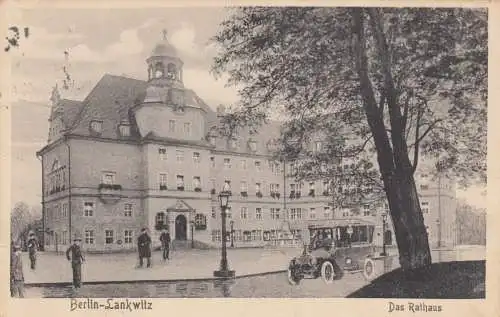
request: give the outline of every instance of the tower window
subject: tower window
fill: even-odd
[[[173,64],[168,64],[167,69],[167,78],[172,79],[177,79],[177,67]]]

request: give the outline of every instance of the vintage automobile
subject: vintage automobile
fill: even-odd
[[[321,277],[325,283],[331,283],[342,278],[346,272],[353,273],[361,272],[368,281],[377,276],[380,271],[380,267],[384,268],[384,265],[379,263],[382,258],[376,252],[373,242],[374,224],[364,220],[352,219],[344,220],[332,220],[318,221],[309,225],[310,243],[304,243],[304,247],[301,255],[295,257],[290,261],[287,273],[288,280],[290,284],[295,285],[299,284],[302,279],[315,279]]]

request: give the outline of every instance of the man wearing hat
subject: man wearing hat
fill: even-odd
[[[31,269],[35,271],[36,263],[36,253],[38,249],[38,242],[35,235],[33,231],[30,231],[27,243],[27,246],[29,254]]]
[[[81,265],[85,260],[82,253],[80,246],[81,239],[77,237],[73,239],[74,243],[67,249],[66,254],[68,261],[71,261],[73,274],[73,284],[75,288],[81,288]]]
[[[18,243],[13,246],[13,251],[11,255],[11,270],[10,274],[11,284],[11,295],[14,297],[24,297],[24,280],[22,260],[21,247]]]
[[[171,240],[168,230],[165,227],[162,231],[162,234],[160,235],[160,239],[162,247],[163,253],[163,259],[164,261],[168,259],[169,259],[169,252]]]
[[[143,258],[147,258],[147,268],[151,267],[151,245],[152,241],[150,237],[147,232],[147,228],[143,228],[139,237],[138,236],[138,241],[139,263],[139,267],[143,267]]]

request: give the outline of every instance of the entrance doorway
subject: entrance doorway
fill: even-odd
[[[185,216],[183,215],[178,215],[175,220],[175,239],[178,240],[187,240],[187,220]]]

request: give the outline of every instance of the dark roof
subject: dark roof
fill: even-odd
[[[70,132],[85,135],[89,134],[89,125],[92,120],[102,120],[102,137],[109,138],[118,138],[117,126],[121,121],[130,121],[129,110],[134,104],[139,103],[144,99],[147,83],[144,81],[125,77],[105,74],[89,94],[82,102],[84,106],[77,116]]]
[[[146,81],[119,76],[105,74],[84,100],[80,102],[69,100],[64,100],[70,110],[65,113],[65,118],[70,125],[69,133],[83,135],[90,135],[89,127],[92,120],[102,121],[102,138],[119,138],[117,126],[122,122],[127,121],[131,123],[133,127],[132,131],[138,131],[130,109],[134,106],[143,102],[145,97],[148,85]],[[271,122],[257,130],[262,132],[251,135],[248,129],[242,129],[237,133],[240,141],[240,146],[237,150],[229,149],[226,139],[218,138],[215,149],[245,154],[249,152],[248,143],[250,139],[257,141],[257,150],[255,154],[268,155],[267,143],[272,138],[279,136],[281,125],[277,122]],[[202,109],[206,116],[206,135],[210,128],[218,124],[220,119],[215,111],[204,102],[193,90],[184,89],[186,104]],[[212,146],[205,140],[191,142],[161,137],[150,133],[142,139],[164,142],[205,146]],[[139,137],[138,133],[132,136]]]
[[[79,112],[82,106],[82,102],[68,99],[61,99],[60,102],[63,109],[63,123],[64,123],[66,127],[71,127],[73,124],[76,116]]]

